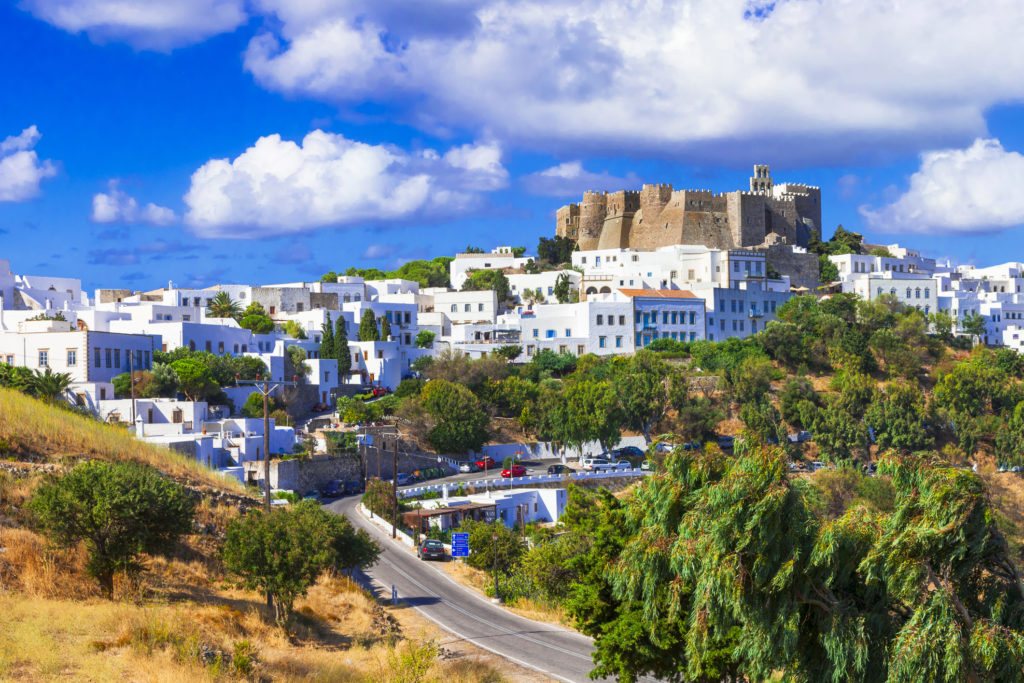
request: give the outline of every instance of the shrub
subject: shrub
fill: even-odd
[[[190,531],[194,513],[194,503],[184,488],[162,477],[153,469],[135,464],[92,461],[78,465],[67,473],[42,485],[30,501],[29,506],[39,526],[49,538],[61,546],[68,547],[84,541],[88,554],[87,570],[99,583],[108,597],[112,596],[114,575],[119,572],[133,574],[141,568],[138,558],[141,554],[167,553],[173,547],[178,537]]]
[[[306,593],[323,572],[331,568],[350,570],[357,566],[372,564],[380,554],[380,549],[364,531],[356,531],[345,518],[325,512],[314,501],[302,501],[289,510],[251,510],[246,515],[235,518],[227,528],[222,555],[227,570],[236,577],[239,585],[250,590],[261,590],[273,600],[276,622],[286,630],[295,600]]]

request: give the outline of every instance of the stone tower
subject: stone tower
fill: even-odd
[[[770,175],[770,170],[768,165],[764,164],[759,164],[753,166],[754,174],[750,179],[750,191],[756,193],[768,195],[772,195],[773,185],[773,181]]]

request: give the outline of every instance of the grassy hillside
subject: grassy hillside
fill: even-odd
[[[123,428],[102,423],[66,409],[51,405],[11,389],[0,388],[0,439],[7,443],[6,449],[0,444],[0,457],[6,456],[12,459],[47,460],[58,461],[64,458],[95,458],[107,460],[132,461],[147,464],[175,478],[193,485],[206,485],[237,492],[242,492],[242,486],[237,480],[224,478],[195,461],[171,450],[137,440]]]
[[[26,505],[51,463],[83,458],[143,462],[203,491],[240,489],[197,464],[166,450],[140,443],[122,430],[0,388],[0,439],[6,442],[5,457],[21,459],[12,472],[0,471],[0,613],[4,614],[0,640],[0,680],[267,681],[469,681],[533,680],[537,678],[465,643],[455,642],[410,609],[389,607],[344,576],[325,576],[295,605],[297,614],[289,637],[275,625],[261,595],[233,588],[220,561],[220,539],[238,509],[206,495],[197,506],[195,533],[182,538],[169,557],[143,557],[144,570],[132,580],[117,576],[114,601],[102,598],[98,583],[86,573],[87,553],[82,545],[68,549],[55,548],[34,530]]]

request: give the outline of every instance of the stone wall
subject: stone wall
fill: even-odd
[[[393,451],[369,447],[364,457],[357,454],[334,456],[323,454],[315,455],[308,459],[272,460],[270,464],[270,479],[272,489],[294,490],[300,494],[312,489],[319,489],[332,480],[351,481],[362,481],[364,464],[367,477],[378,477],[378,456],[380,477],[389,481],[393,478]],[[410,473],[430,467],[437,466],[436,457],[417,453],[400,452],[398,456],[398,473]],[[264,464],[261,460],[244,463],[246,482],[263,482]]]
[[[812,290],[819,286],[819,266],[818,255],[811,253],[796,253],[787,244],[774,244],[759,250],[765,252],[767,261],[775,267],[783,275],[789,275],[792,287],[805,287]]]

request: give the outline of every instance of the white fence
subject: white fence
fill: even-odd
[[[404,498],[421,495],[430,492],[442,493],[447,486],[449,492],[461,485],[481,488],[485,485],[495,489],[520,487],[524,485],[555,482],[568,482],[572,480],[584,480],[647,475],[651,472],[637,469],[613,469],[598,471],[588,471],[565,474],[550,474],[492,479],[458,482],[451,482],[400,489],[398,493],[399,497]]]

